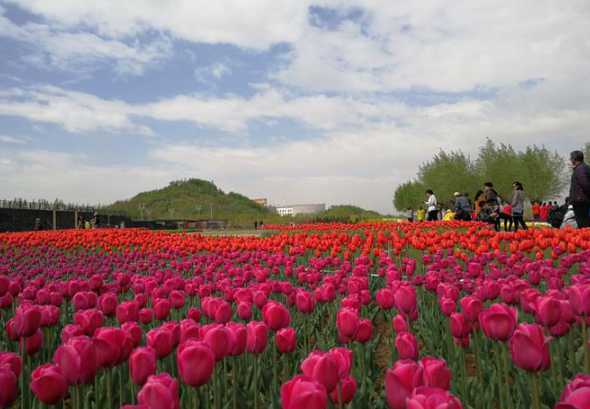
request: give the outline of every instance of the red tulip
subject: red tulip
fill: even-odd
[[[215,357],[214,352],[207,343],[194,340],[190,340],[185,343],[180,345],[177,351],[177,360],[178,370],[181,378],[184,383],[193,387],[198,387],[207,383],[212,376],[215,366]]]
[[[367,319],[360,319],[357,331],[355,335],[355,339],[357,342],[364,343],[368,342],[372,337],[372,324],[371,320]]]
[[[145,325],[150,324],[154,319],[154,313],[153,309],[149,308],[141,308],[138,313],[138,318],[141,323]]]
[[[240,302],[237,307],[237,314],[240,319],[247,321],[251,319],[252,315],[252,306],[250,303],[246,302]]]
[[[452,336],[456,338],[464,338],[469,336],[472,330],[470,322],[466,318],[464,314],[460,313],[452,313],[450,319],[450,327]]]
[[[313,352],[302,362],[301,367],[302,372],[307,376],[315,380],[324,386],[329,394],[336,386],[339,380],[339,374],[340,364],[338,358],[328,351],[328,353],[317,351]]]
[[[415,361],[409,360],[400,360],[395,363],[393,367],[387,370],[385,378],[385,390],[387,403],[390,409],[406,409],[406,399],[410,397],[413,390],[417,387],[422,385],[422,369]]]
[[[198,308],[192,307],[190,307],[187,313],[187,317],[192,320],[196,323],[199,323],[201,318],[201,312]]]
[[[408,324],[404,316],[400,314],[398,314],[393,318],[392,323],[393,330],[397,333],[406,332],[410,329],[409,328]]]
[[[181,321],[180,326],[180,344],[190,339],[199,339],[200,335],[200,326],[194,321],[190,319],[186,319]]]
[[[41,323],[41,313],[39,307],[35,305],[24,304],[18,307],[14,316],[14,330],[16,335],[20,338],[26,338],[35,334],[40,327]]]
[[[415,388],[407,402],[407,409],[463,409],[461,402],[449,392],[443,389],[424,386]]]
[[[518,315],[517,310],[504,304],[494,304],[487,309],[482,311],[479,316],[479,323],[485,335],[492,339],[502,341],[507,341],[512,335],[516,327],[518,320]]]
[[[16,399],[17,395],[17,377],[10,366],[6,364],[0,366],[0,407],[5,408],[10,407]]]
[[[309,314],[313,312],[315,308],[316,302],[314,295],[305,291],[298,291],[295,296],[295,303],[298,311],[305,314]]]
[[[537,298],[536,311],[535,317],[538,323],[544,326],[550,327],[558,323],[560,319],[561,315],[561,302],[557,299],[551,296],[542,296]]]
[[[115,314],[118,302],[116,294],[112,293],[105,293],[99,297],[98,301],[98,305],[103,314],[110,317]]]
[[[560,398],[560,402],[555,407],[555,409],[590,409],[590,375],[580,374],[575,377],[565,388]]]
[[[224,324],[230,321],[232,316],[232,309],[230,304],[224,300],[220,300],[220,302],[216,306],[215,310],[213,312],[214,321],[217,323]]]
[[[282,304],[278,302],[272,301],[268,301],[264,306],[262,310],[263,319],[266,324],[271,330],[276,331],[283,328],[288,327],[291,321],[289,310]]]
[[[536,324],[523,324],[518,326],[510,340],[510,349],[514,364],[520,368],[530,372],[536,372],[543,371],[549,368],[550,364],[550,356],[549,345],[550,339],[544,336],[543,328]]]
[[[229,329],[222,325],[217,324],[210,327],[205,334],[203,338],[204,342],[209,345],[213,352],[215,357],[216,361],[220,361],[226,356],[230,354],[233,348],[232,341],[232,335]]]
[[[480,313],[482,309],[483,305],[482,301],[478,298],[474,296],[466,296],[460,300],[460,304],[464,315],[467,320],[472,322],[477,321]]]
[[[577,284],[570,287],[567,291],[571,305],[575,313],[580,316],[590,316],[590,284]]]
[[[85,310],[79,311],[74,314],[74,322],[83,330],[86,335],[91,336],[94,334],[95,330],[103,326],[104,322],[104,317],[102,312],[96,309],[89,309]]]
[[[403,360],[408,359],[417,359],[419,353],[419,349],[416,337],[412,333],[408,332],[404,332],[398,334],[395,339],[395,346],[397,350],[399,358]]]
[[[407,285],[402,285],[395,291],[394,296],[395,304],[398,309],[405,314],[408,315],[415,311],[417,306],[416,301],[416,291],[414,287]]]
[[[48,405],[53,405],[61,401],[66,395],[68,391],[68,384],[66,379],[57,366],[52,364],[47,364],[36,368],[31,375],[31,379],[30,388],[38,400]]]
[[[246,349],[247,345],[247,330],[246,325],[239,323],[231,322],[225,325],[229,331],[231,335],[232,340],[231,341],[232,348],[229,354],[232,356],[238,356],[244,353]]]
[[[359,314],[356,310],[349,308],[344,308],[338,311],[336,324],[340,335],[347,338],[354,338],[359,326],[360,322]]]
[[[158,358],[161,359],[166,357],[173,351],[175,344],[173,331],[162,326],[150,330],[147,334],[147,345],[155,350]]]
[[[338,348],[333,348],[329,351],[338,362],[338,366],[339,368],[338,372],[341,379],[350,375],[353,364],[353,353],[351,349],[340,347],[336,347]]]
[[[328,399],[326,390],[322,385],[310,378],[305,376],[297,376],[292,379],[281,386],[281,397],[282,409],[326,409],[328,404]]]
[[[291,327],[287,328],[284,328],[278,331],[275,336],[275,341],[277,349],[281,353],[289,353],[295,351],[297,344],[297,335],[295,329]]]
[[[121,324],[121,329],[129,335],[133,342],[133,347],[137,347],[141,343],[143,336],[143,331],[137,322],[131,321]]]
[[[346,405],[352,401],[356,392],[357,386],[356,380],[352,376],[348,376],[340,380],[339,385],[329,395],[332,402],[333,402],[337,405],[339,403],[343,405]]]
[[[174,291],[171,291],[169,296],[172,307],[177,310],[182,308],[185,304],[185,293],[182,291],[176,290],[172,290]]]
[[[99,367],[111,367],[123,362],[127,359],[133,347],[133,342],[129,335],[119,328],[107,327],[101,327],[95,333],[94,338],[97,354],[97,362]]]
[[[424,386],[440,388],[440,389],[449,390],[452,376],[451,372],[447,365],[445,360],[431,357],[425,357],[421,359],[420,364],[423,370],[423,382]]]
[[[22,361],[20,356],[15,353],[11,352],[0,352],[0,367],[7,365],[13,372],[17,378],[19,377],[22,369]]]
[[[157,358],[156,351],[149,347],[139,347],[132,352],[129,358],[129,375],[133,383],[137,385],[143,385],[147,381],[148,377],[155,374],[157,369]]]
[[[394,307],[395,303],[394,294],[392,290],[388,288],[383,288],[378,290],[376,294],[376,302],[380,308],[386,310],[390,310]]]
[[[116,309],[116,315],[119,325],[129,321],[138,321],[139,317],[139,308],[138,304],[134,301],[125,301],[118,305]]]
[[[60,336],[62,342],[65,343],[71,338],[76,336],[80,336],[84,335],[84,331],[83,330],[80,326],[73,324],[68,324],[63,327],[61,334],[61,338]]]
[[[25,339],[25,350],[28,356],[32,356],[36,354],[43,346],[43,332],[39,328],[33,335]]]
[[[247,324],[247,349],[249,353],[259,354],[263,352],[266,347],[268,338],[268,328],[266,324],[261,322],[256,321],[252,321]]]
[[[179,398],[179,389],[177,381],[168,374],[166,373],[160,373],[162,374],[150,376],[140,391],[137,396],[139,404],[147,406],[150,409],[179,409],[180,405]]]
[[[167,319],[169,317],[171,308],[171,304],[169,300],[167,299],[159,299],[154,302],[153,310],[155,315],[155,316],[158,321],[162,321]]]

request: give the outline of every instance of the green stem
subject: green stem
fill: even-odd
[[[254,355],[254,409],[258,409],[259,408],[258,403],[258,357]]]
[[[532,408],[535,409],[541,409],[540,400],[539,379],[539,375],[537,374],[532,374],[530,377],[531,382],[532,404]]]
[[[277,392],[276,394],[278,382],[277,368],[278,364],[277,355],[277,349],[276,344],[272,346],[273,353],[272,357],[273,363],[273,384],[271,394],[272,395],[273,409],[278,409]]]

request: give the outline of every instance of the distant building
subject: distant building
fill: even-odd
[[[266,198],[255,198],[251,200],[258,204],[264,207],[267,207],[268,205],[268,199]]]
[[[299,214],[311,214],[321,212],[326,210],[325,204],[298,204],[296,205],[292,205],[276,206],[276,212],[281,216],[295,216]]]

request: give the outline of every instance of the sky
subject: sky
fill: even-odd
[[[104,204],[167,185],[172,180],[194,177],[214,181],[221,189],[269,199],[272,204],[304,203],[351,204],[391,214],[394,188],[415,175],[419,166],[440,150],[460,149],[473,156],[487,138],[521,148],[534,143],[565,154],[590,141],[590,1],[521,0],[514,2],[472,0],[468,2],[376,0],[97,0],[0,0],[0,198],[40,198]]]

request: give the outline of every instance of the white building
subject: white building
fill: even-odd
[[[311,214],[320,212],[325,211],[326,207],[325,204],[297,204],[295,205],[291,205],[277,206],[276,209],[277,213],[281,216],[295,216],[299,214]]]

